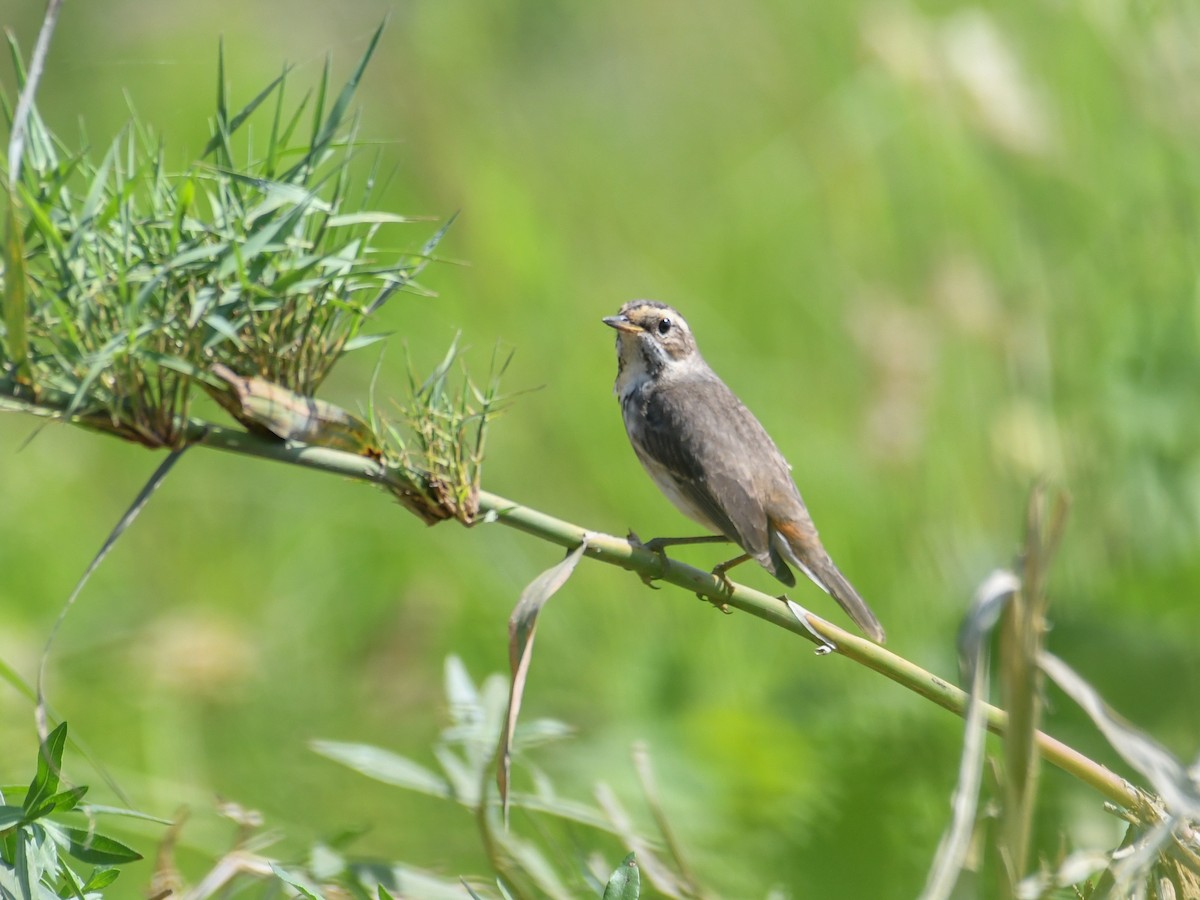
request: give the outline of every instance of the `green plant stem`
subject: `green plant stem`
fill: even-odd
[[[587,538],[586,556],[634,571],[644,578],[671,583],[719,604],[735,608],[792,632],[816,644],[832,643],[837,653],[874,671],[962,717],[968,697],[964,691],[883,647],[841,629],[806,610],[803,624],[779,598],[733,582],[731,590],[713,574],[665,557],[621,537],[591,531],[485,491],[479,491],[478,506],[482,522],[494,521],[571,550]],[[275,440],[191,419],[185,433],[189,441],[223,451],[306,467],[383,485],[401,480],[403,476],[368,458],[343,451]],[[1140,803],[1140,792],[1125,779],[1042,731],[1035,733],[1038,751],[1047,762],[1086,783],[1118,806],[1131,807]],[[1006,712],[987,705],[988,730],[1003,735],[1007,725]],[[27,404],[21,404],[24,411],[37,411]],[[54,410],[41,410],[42,415],[55,415]]]
[[[587,556],[633,570],[640,575],[674,584],[755,616],[820,645],[822,639],[835,647],[839,654],[877,672],[946,709],[962,717],[968,697],[961,689],[877,644],[843,630],[806,610],[807,628],[780,599],[734,582],[730,593],[716,576],[633,545],[626,539],[592,532],[481,490],[479,498],[480,513],[495,512],[499,522],[570,549],[578,545],[586,532],[588,540]],[[1089,785],[1116,804],[1126,807],[1139,803],[1138,790],[1110,770],[1040,730],[1036,734],[1037,749],[1045,760]],[[1002,735],[1007,727],[1007,713],[987,704],[988,729]]]

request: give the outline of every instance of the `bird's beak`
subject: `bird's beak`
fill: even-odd
[[[641,330],[638,326],[634,325],[625,315],[618,315],[616,316],[605,317],[601,320],[611,327],[621,332],[628,333],[635,333]]]

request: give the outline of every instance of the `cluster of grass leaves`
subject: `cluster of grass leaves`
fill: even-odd
[[[409,396],[394,412],[371,403],[370,424],[310,398],[343,355],[382,338],[363,330],[370,318],[398,289],[423,291],[415,280],[453,221],[453,216],[413,252],[387,250],[391,227],[415,221],[371,206],[383,184],[378,157],[363,177],[357,177],[358,123],[349,106],[381,34],[379,29],[342,89],[332,91],[328,62],[318,86],[289,108],[286,69],[240,110],[230,108],[223,51],[219,58],[213,134],[197,162],[180,172],[170,171],[164,146],[135,115],[97,163],[85,147],[73,151],[49,130],[32,103],[25,123],[25,151],[10,161],[0,352],[0,399],[7,407],[58,415],[151,447],[182,448],[199,433],[190,416],[196,386],[206,389],[251,430],[343,448],[348,433],[361,445],[350,449],[385,461],[391,476],[383,481],[405,506],[429,523],[453,516],[469,523],[475,515],[487,422],[500,405],[499,380],[508,360],[494,359],[492,373],[480,388],[465,374],[461,385],[451,385],[451,374],[461,355],[457,341],[428,379],[410,373]],[[265,146],[256,146],[251,123],[269,116]],[[22,91],[29,85],[20,52],[9,40]],[[5,103],[10,130],[15,130],[13,109]]]
[[[502,409],[507,398],[500,391],[500,380],[511,360],[511,354],[501,356],[498,349],[493,356],[488,377],[481,385],[475,383],[463,365],[460,384],[454,385],[453,376],[456,364],[461,364],[461,350],[457,336],[442,360],[423,381],[410,366],[408,372],[407,399],[391,412],[379,410],[372,397],[370,412],[370,430],[377,438],[388,467],[406,474],[407,478],[389,485],[406,507],[431,523],[452,515],[465,524],[475,522],[489,421]],[[416,496],[407,488],[411,482],[421,486]]]
[[[342,355],[379,338],[362,332],[369,316],[400,288],[411,289],[446,228],[439,229],[416,253],[382,250],[382,229],[411,220],[370,207],[379,182],[378,164],[359,182],[351,169],[359,144],[350,103],[378,40],[377,32],[351,77],[335,95],[330,86],[328,63],[319,86],[290,108],[286,99],[287,69],[240,110],[230,108],[222,54],[213,135],[197,163],[173,173],[163,145],[136,115],[96,163],[87,149],[69,150],[31,107],[23,163],[12,173],[4,279],[5,315],[0,334],[0,393],[63,406],[64,413],[148,446],[182,446],[196,381],[213,383],[208,371],[218,362],[243,375],[256,375],[304,396],[312,395]],[[269,116],[265,147],[234,139],[265,113]],[[11,53],[23,88],[26,76],[14,42]]]

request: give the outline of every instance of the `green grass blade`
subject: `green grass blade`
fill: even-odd
[[[303,159],[288,175],[293,175],[308,166],[322,155],[339,129],[364,72],[377,46],[386,23],[381,23],[372,36],[367,48],[350,78],[343,87],[325,119],[321,123],[321,115],[327,82],[328,67],[322,83],[322,88],[319,97],[320,101],[314,116],[314,126],[320,123],[319,128],[315,129],[309,150]]]
[[[16,381],[29,385],[33,382],[28,357],[29,350],[26,322],[27,313],[26,298],[27,275],[21,230],[17,217],[17,198],[10,192],[6,221],[5,252],[4,316],[6,329],[6,348],[9,362],[14,366]]]
[[[221,87],[218,92],[218,119],[224,126],[218,133],[212,137],[201,153],[200,158],[204,159],[224,143],[228,149],[228,138],[234,134],[266,99],[282,84],[289,68],[285,66],[284,72],[271,82],[231,119],[225,120],[228,113],[226,105],[227,102],[223,71],[223,48],[221,58]]]
[[[36,772],[23,803],[27,818],[35,818],[47,811],[42,809],[48,799],[57,793],[59,784],[63,748],[66,742],[67,724],[63,722],[50,732],[42,742],[39,750]]]

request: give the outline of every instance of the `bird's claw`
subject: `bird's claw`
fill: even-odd
[[[726,573],[727,565],[719,565],[712,570],[711,574],[720,582],[721,588],[727,595],[732,595],[734,588],[733,584]],[[719,600],[701,593],[697,593],[697,597],[711,604],[723,613],[727,615],[731,615],[731,610],[727,602],[723,600]]]
[[[715,567],[711,573],[720,583],[723,589],[727,593],[732,594],[734,590],[733,583],[727,574],[728,566],[723,564]]]
[[[715,608],[727,615],[731,615],[732,611],[728,603],[724,601],[717,600],[710,596],[697,592],[696,597],[701,600],[709,603]]]
[[[627,538],[628,543],[635,549],[646,550],[657,554],[660,558],[660,570],[658,574],[647,574],[642,572],[638,573],[641,580],[648,587],[655,590],[659,589],[653,582],[663,577],[668,558],[663,547],[657,538],[647,542],[643,542],[632,529],[628,531]]]

